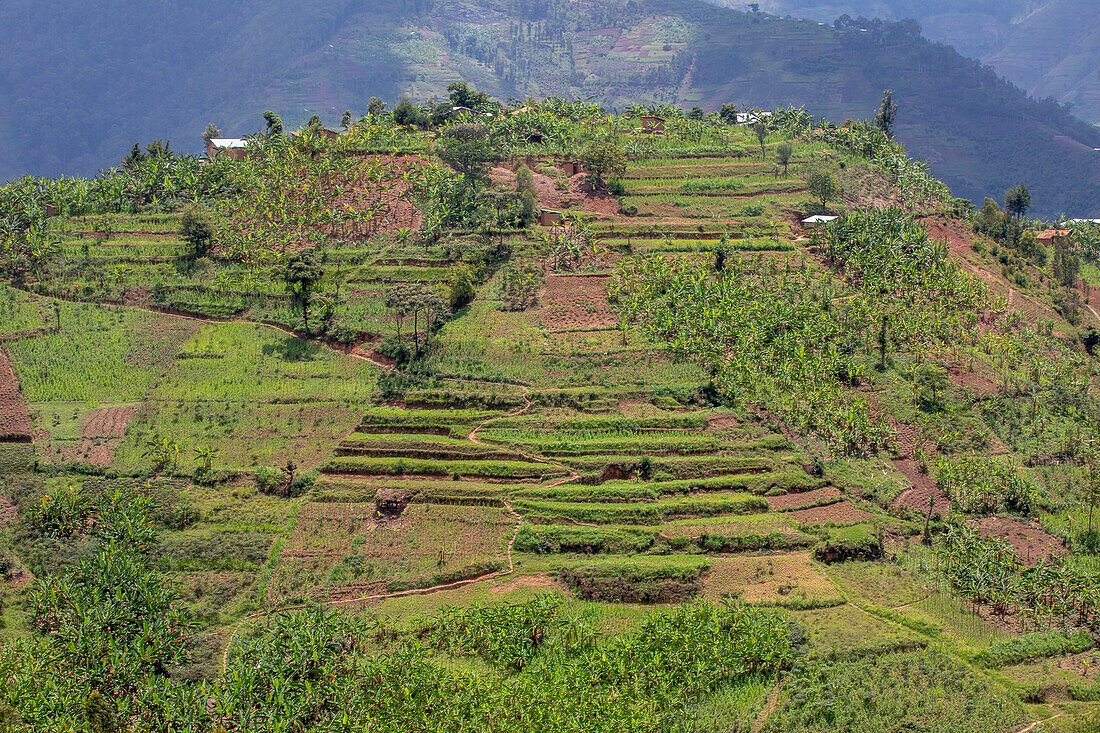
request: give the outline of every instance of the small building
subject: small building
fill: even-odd
[[[48,218],[52,218],[58,216],[58,207],[53,204],[45,204],[45,216]]]
[[[566,176],[572,177],[583,172],[583,167],[579,161],[567,161],[560,164],[560,168]]]
[[[663,134],[665,130],[666,119],[657,116],[650,115],[641,117],[642,125],[642,132],[650,134]]]
[[[815,228],[823,226],[839,218],[838,216],[824,215],[813,215],[801,221],[802,226],[806,228]]]
[[[1040,244],[1047,246],[1053,246],[1057,244],[1065,244],[1069,237],[1072,236],[1072,231],[1061,229],[1047,229],[1040,233],[1037,238]]]
[[[218,156],[226,156],[235,160],[243,160],[247,154],[247,141],[244,139],[230,138],[213,138],[206,141],[205,151],[208,158],[212,160]]]
[[[564,216],[562,212],[548,209],[541,209],[540,212],[539,223],[541,226],[550,227],[554,226],[560,223]]]

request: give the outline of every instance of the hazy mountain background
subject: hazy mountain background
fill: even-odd
[[[345,108],[361,115],[371,94],[392,101],[405,91],[420,99],[445,95],[446,84],[462,79],[501,98],[551,95],[594,96],[613,106],[652,101],[715,109],[724,102],[770,107],[792,103],[837,120],[871,117],[885,88],[892,88],[899,104],[898,137],[960,195],[979,201],[1024,180],[1032,189],[1036,213],[1100,215],[1100,129],[1073,117],[1057,104],[1037,102],[978,63],[917,35],[911,23],[847,28],[718,8],[696,0],[302,0],[211,0],[200,8],[175,0],[119,0],[84,5],[60,0],[7,0],[0,8],[7,62],[0,69],[0,180],[24,174],[89,174],[116,163],[134,142],[170,138],[174,149],[198,152],[205,123],[215,121],[227,136],[258,131],[263,109],[274,109],[293,127],[315,112],[334,125]]]
[[[1100,8],[1096,0],[761,0],[758,4],[761,11],[831,23],[844,14],[891,20],[914,19],[919,22],[927,38],[951,45],[963,55],[981,60],[1037,98],[1053,97],[1063,104],[1070,104],[1077,115],[1091,122],[1100,123]],[[747,10],[748,4],[740,0],[712,0],[715,4]]]

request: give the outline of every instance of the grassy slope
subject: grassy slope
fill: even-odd
[[[911,665],[937,668],[934,684],[995,700],[980,715],[1001,726],[1020,717],[1010,697],[958,663],[1008,635],[936,587],[927,576],[889,565],[856,564],[830,569],[813,560],[807,548],[828,535],[869,536],[882,529],[910,536],[917,526],[886,511],[904,478],[884,459],[830,463],[823,480],[806,474],[814,449],[788,439],[769,419],[696,402],[707,378],[697,366],[653,358],[654,346],[632,331],[623,339],[612,324],[556,333],[548,305],[513,314],[497,310],[496,285],[490,281],[470,310],[439,332],[431,364],[455,378],[502,374],[529,385],[535,406],[520,416],[468,407],[499,386],[454,379],[435,385],[438,407],[377,406],[376,366],[320,347],[304,348],[271,327],[239,323],[202,325],[187,340],[162,329],[163,318],[131,310],[65,305],[62,331],[91,322],[106,348],[85,347],[65,357],[78,360],[79,374],[110,375],[141,353],[132,335],[155,337],[164,347],[122,387],[145,404],[115,455],[116,469],[148,468],[142,440],[153,431],[181,442],[183,475],[194,470],[191,448],[208,444],[218,448],[216,469],[248,470],[257,464],[320,466],[328,456],[369,448],[377,475],[327,475],[302,499],[279,499],[259,494],[247,479],[206,487],[180,479],[156,485],[172,506],[193,508],[198,518],[183,529],[165,530],[158,553],[207,627],[224,628],[249,611],[310,597],[342,599],[503,568],[515,519],[502,504],[507,499],[525,518],[514,556],[518,574],[431,596],[419,603],[393,598],[380,608],[404,621],[438,605],[527,599],[534,590],[567,593],[552,575],[582,578],[595,598],[618,592],[615,581],[624,577],[653,596],[720,600],[730,595],[787,608],[805,629],[813,659],[932,645],[957,661],[926,652],[885,657],[895,672],[884,685],[904,688]],[[788,222],[806,201],[791,202],[764,191],[743,199],[720,198],[719,226],[780,221],[777,237],[810,267],[820,267]],[[916,419],[904,373],[909,357],[898,353],[895,366],[874,380],[875,394],[899,414]],[[488,419],[480,438],[494,448],[532,453],[531,475],[517,476],[466,436]],[[647,611],[626,603],[601,605],[597,612],[612,634],[630,630]],[[774,726],[815,730],[796,699],[783,696]],[[805,510],[780,503],[826,483],[838,488],[822,507]],[[379,522],[375,513],[377,494],[406,498],[410,503],[398,520]],[[659,232],[683,226],[684,217],[714,224],[711,214],[678,212],[645,218]],[[41,489],[94,480],[67,474],[39,486],[9,486],[22,502],[34,502]],[[418,475],[409,450],[452,450],[455,459],[434,461],[430,476]],[[57,358],[59,337],[49,336],[19,343],[26,356]],[[963,426],[979,409],[956,384],[949,405]],[[581,385],[593,399],[553,402],[538,398],[563,385]],[[550,477],[565,474],[557,460],[576,465],[590,483],[550,487]],[[997,287],[1007,288],[994,259],[967,253]],[[606,292],[586,289],[567,315],[587,313]],[[15,366],[29,384],[41,382],[39,360],[29,358]],[[1016,304],[1041,303],[1043,286],[1016,289]],[[668,160],[633,167],[640,181],[659,177]],[[791,179],[802,176],[811,146],[797,143]],[[110,396],[102,378],[90,379],[81,399]],[[859,660],[838,662],[845,676],[868,678]],[[769,172],[745,175],[749,188],[775,180]],[[852,188],[851,205],[882,192]],[[517,237],[516,256],[540,261]],[[394,244],[385,236],[364,246],[382,251]],[[763,207],[755,217],[738,214],[749,201]],[[662,255],[710,260],[711,255],[689,252]],[[385,476],[403,460],[401,479]],[[43,381],[41,400],[57,398]],[[7,610],[9,623],[18,629],[19,615]],[[876,712],[889,721],[898,710]],[[710,493],[707,488],[755,494]],[[694,160],[676,160],[690,172]]]

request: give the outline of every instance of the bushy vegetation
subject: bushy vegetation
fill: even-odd
[[[896,725],[906,725],[918,730],[949,731],[961,726],[969,730],[994,732],[1005,730],[1022,717],[1015,706],[1000,699],[990,685],[975,676],[965,667],[934,651],[925,651],[871,655],[861,658],[814,662],[797,668],[786,688],[783,701],[764,727],[768,731],[828,731],[852,729],[884,730]]]
[[[428,108],[405,100],[388,116],[380,105],[331,141],[318,122],[287,138],[275,113],[242,160],[214,162],[233,185],[146,202],[136,194],[146,152],[133,153],[121,210],[46,218],[40,199],[4,209],[9,286],[0,291],[0,426],[35,445],[0,442],[0,711],[27,729],[75,729],[408,730],[685,730],[694,725],[817,730],[828,722],[893,726],[936,685],[973,696],[969,712],[987,723],[1011,707],[977,667],[956,675],[959,660],[997,669],[1083,650],[1095,620],[1095,421],[1091,336],[1049,310],[1068,290],[1069,245],[1049,264],[1010,255],[1029,285],[997,274],[989,238],[958,218],[967,213],[887,139],[859,124],[835,131],[791,107],[744,126],[733,116],[637,105],[612,116],[597,105],[551,99],[510,110],[469,86],[454,83],[450,100]],[[871,657],[885,671],[874,689],[898,704],[851,702],[811,679],[824,655],[843,677],[865,674]],[[818,207],[802,188],[812,171],[826,171],[838,186],[827,205],[842,216],[827,227],[798,229],[798,219]],[[535,228],[535,207],[568,209],[556,226]],[[19,248],[38,224],[50,245],[32,257]],[[663,136],[635,129],[650,114],[665,118]],[[946,658],[907,654],[933,638]],[[928,669],[929,686],[903,687],[914,669]],[[1028,551],[1025,557],[985,537],[1000,533]],[[791,614],[714,603],[731,597]],[[860,209],[871,197],[903,208]],[[786,674],[774,714],[766,700]],[[941,705],[942,720],[954,721],[962,708]]]
[[[944,244],[931,241],[926,231],[899,211],[854,213],[828,226],[826,248],[838,277],[808,269],[804,260],[754,262],[741,259],[728,262],[713,280],[704,265],[656,257],[633,261],[622,268],[613,292],[626,316],[637,320],[681,356],[700,360],[731,399],[743,404],[760,404],[827,441],[840,455],[873,450],[885,437],[884,426],[874,419],[867,403],[849,390],[868,379],[869,360],[858,357],[877,350],[881,367],[894,345],[920,350],[957,341],[977,320],[977,310],[989,304],[982,286],[949,261]]]

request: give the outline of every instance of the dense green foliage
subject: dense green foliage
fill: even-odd
[[[821,732],[843,730],[888,731],[903,720],[910,729],[947,733],[960,728],[991,733],[1005,730],[1021,718],[1018,710],[998,698],[988,684],[972,676],[965,667],[932,650],[805,665],[797,670],[788,684],[786,698],[763,729],[777,732],[795,730]]]
[[[789,258],[783,263],[735,259],[713,278],[702,264],[655,257],[629,263],[621,270],[615,294],[627,317],[637,319],[681,356],[699,359],[714,376],[721,389],[739,403],[758,403],[828,441],[840,454],[868,450],[883,440],[883,426],[875,422],[864,400],[851,396],[845,385],[859,385],[868,366],[860,354],[871,351],[870,336],[881,332],[889,341],[879,341],[880,363],[893,345],[918,350],[959,340],[977,320],[977,310],[989,303],[983,287],[948,260],[945,244],[931,240],[925,230],[897,210],[851,214],[831,224],[825,236],[828,255],[840,276],[822,275]]]

